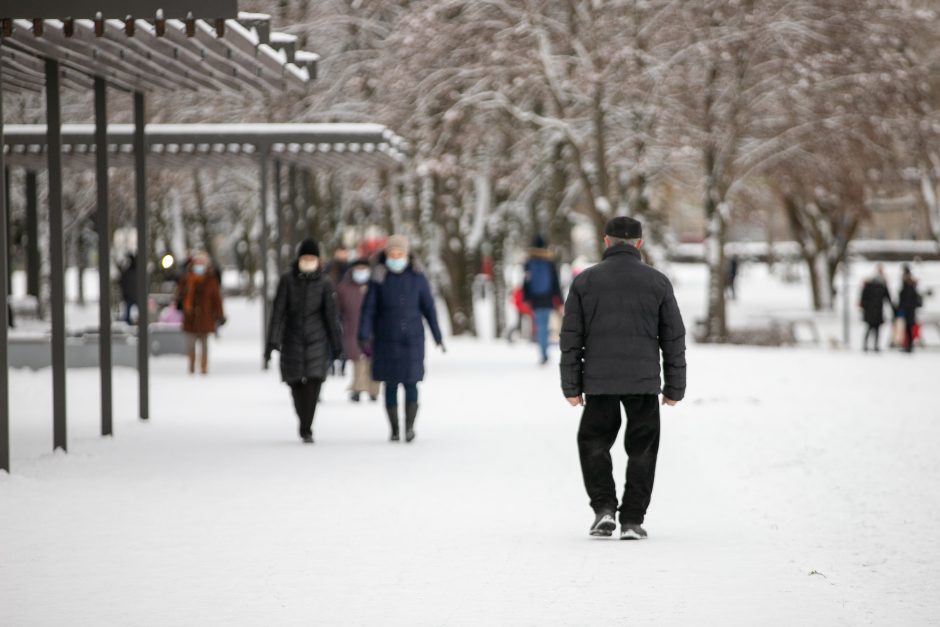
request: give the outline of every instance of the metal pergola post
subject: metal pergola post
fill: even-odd
[[[38,174],[34,171],[27,171],[25,178],[26,212],[26,233],[27,239],[26,250],[27,294],[35,297],[40,308],[41,286],[41,261],[39,243],[38,187]]]
[[[293,251],[303,238],[302,236],[303,228],[300,222],[298,206],[297,173],[297,164],[291,163],[288,168],[288,213],[290,220],[290,240],[291,250]]]
[[[47,136],[48,151],[49,221],[50,294],[52,338],[51,343],[53,394],[53,449],[67,450],[66,389],[66,363],[65,346],[66,340],[65,317],[65,284],[63,215],[62,198],[62,152],[60,94],[60,70],[58,60],[45,59]]]
[[[133,144],[135,173],[137,242],[137,263],[136,272],[138,311],[138,345],[139,403],[139,419],[149,420],[149,301],[147,205],[146,192],[145,102],[143,92],[135,92],[133,96],[134,138]]]
[[[9,385],[8,352],[8,293],[6,289],[0,291],[0,470],[10,472],[9,419]],[[5,219],[0,226],[0,276],[5,276],[7,272],[8,259],[6,246],[7,238]],[[3,83],[2,68],[0,68],[0,169],[4,168],[2,87]],[[7,210],[6,204],[5,181],[0,181],[0,209],[4,215]]]
[[[259,146],[260,202],[261,232],[258,249],[259,263],[262,273],[262,351],[266,350],[267,338],[267,329],[270,316],[269,289],[269,261],[268,257],[270,237],[268,219],[269,185],[269,158],[267,146]]]
[[[313,213],[313,201],[311,191],[311,187],[315,182],[315,178],[313,172],[309,169],[305,168],[302,173],[302,187],[303,209],[302,209],[304,228],[304,237],[312,237],[314,231],[313,227],[315,223]]]
[[[7,254],[6,283],[8,294],[12,294],[12,273],[13,269],[12,264],[13,245],[12,236],[12,214],[11,191],[11,169],[8,165],[2,168],[4,174],[3,191],[5,208],[3,212],[5,225],[5,241]]]
[[[97,208],[96,221],[98,240],[99,310],[99,356],[101,411],[101,436],[113,435],[112,386],[112,335],[111,330],[110,231],[107,126],[106,80],[101,77],[94,78],[95,138],[96,183],[97,191]]]
[[[283,195],[282,194],[282,165],[281,161],[276,159],[274,162],[274,199],[276,229],[275,240],[275,254],[276,272],[278,275],[283,271],[284,265],[283,253],[284,239]]]

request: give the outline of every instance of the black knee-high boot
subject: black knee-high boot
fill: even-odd
[[[406,403],[406,421],[405,425],[406,429],[406,441],[410,442],[415,439],[414,425],[418,411],[418,403]]]
[[[388,418],[391,430],[390,441],[400,441],[399,428],[399,424],[398,405],[394,406],[386,406]]]

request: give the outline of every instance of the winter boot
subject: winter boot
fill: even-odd
[[[356,403],[360,402],[360,393],[358,392],[352,392],[350,396],[351,403],[352,402]]]
[[[308,435],[306,435],[302,436],[302,440],[304,444],[312,444],[314,443],[314,439],[312,434]]]
[[[647,538],[647,533],[639,523],[621,523],[621,529],[620,540],[641,540]]]
[[[603,510],[597,513],[595,520],[589,532],[591,536],[598,537],[610,537],[616,528],[616,522],[614,518],[613,512],[607,510]]]
[[[418,410],[418,403],[406,403],[406,421],[405,425],[406,429],[406,441],[409,442],[413,441],[415,437],[414,426]]]
[[[386,406],[387,413],[391,429],[390,441],[400,441],[399,428],[398,406]]]

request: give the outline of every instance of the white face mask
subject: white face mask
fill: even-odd
[[[355,283],[359,284],[363,284],[367,282],[370,278],[371,272],[368,268],[358,268],[352,271],[352,278]]]
[[[319,260],[307,261],[302,260],[298,262],[299,270],[303,273],[312,273],[316,271],[319,267]]]

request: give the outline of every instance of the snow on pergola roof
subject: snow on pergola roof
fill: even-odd
[[[50,18],[16,19],[17,15],[36,15],[21,7],[15,16],[5,0],[0,8],[0,56],[5,91],[41,91],[44,86],[44,63],[47,58],[61,63],[63,86],[85,89],[91,87],[94,76],[106,79],[109,84],[128,91],[164,92],[181,90],[242,91],[265,93],[302,89],[316,76],[317,54],[296,50],[296,38],[270,32],[270,15],[238,13],[237,18],[206,20],[190,16],[182,19],[171,18],[172,13],[146,14],[139,11],[121,19],[107,19],[107,14],[90,13],[87,19]],[[59,16],[77,14],[69,7],[60,9]]]
[[[385,168],[404,160],[408,147],[404,140],[386,127],[378,124],[263,124],[150,124],[145,127],[145,141],[149,154],[149,159],[167,166],[181,167],[230,165],[240,157],[249,158],[261,151],[267,151],[272,157],[285,162],[317,166],[336,166],[349,165]],[[38,169],[44,168],[46,161],[46,125],[5,125],[4,130],[4,157],[9,164]],[[95,151],[94,124],[68,124],[62,126],[63,157],[66,167],[93,167]],[[110,124],[107,132],[110,160],[114,166],[132,160],[133,124]]]

